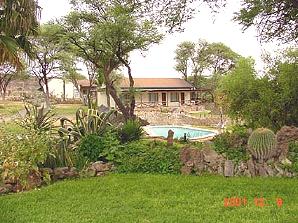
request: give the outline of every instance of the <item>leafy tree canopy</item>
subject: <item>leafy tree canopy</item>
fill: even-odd
[[[37,34],[38,25],[39,25],[37,20],[39,12],[39,7],[35,0],[4,0],[0,2],[0,65],[5,63],[9,63],[18,69],[24,68],[21,61],[19,54],[19,48],[28,55],[31,56],[31,44],[28,40],[28,36],[35,35]]]
[[[253,61],[248,58],[241,58],[236,65],[234,69],[221,79],[219,87],[217,90],[217,95],[220,95],[227,113],[232,119],[243,122],[249,126],[254,128],[261,127],[266,127],[277,130],[284,125],[293,125],[298,126],[298,109],[297,105],[298,101],[298,64],[297,49],[286,50],[281,59],[277,59],[274,66],[267,71],[266,75],[262,77],[258,77],[253,67]]]
[[[239,22],[245,30],[255,24],[258,31],[261,40],[268,41],[273,39],[277,39],[285,42],[289,42],[293,41],[297,42],[298,34],[298,0],[243,0],[242,6],[240,10],[236,15],[235,20]]]

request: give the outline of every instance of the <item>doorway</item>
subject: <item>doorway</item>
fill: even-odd
[[[185,93],[183,91],[181,94],[181,105],[185,104]]]
[[[162,93],[162,104],[163,106],[167,106],[167,93]]]

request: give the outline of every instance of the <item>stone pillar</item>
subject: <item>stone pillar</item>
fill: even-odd
[[[174,131],[172,131],[171,128],[168,132],[167,143],[168,146],[172,146],[173,145],[173,141]]]
[[[229,177],[235,176],[234,175],[234,165],[233,161],[229,160],[226,160],[224,166],[224,176]]]

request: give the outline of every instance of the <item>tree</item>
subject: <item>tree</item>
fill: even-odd
[[[59,57],[60,61],[60,65],[59,69],[62,73],[62,78],[64,87],[63,88],[63,98],[65,102],[65,85],[66,81],[70,81],[74,86],[79,93],[80,97],[83,103],[83,96],[78,83],[78,80],[82,80],[85,79],[85,76],[79,73],[79,69],[77,68],[76,63],[78,62],[77,59],[71,50],[70,50],[60,53]]]
[[[130,106],[125,106],[118,95],[110,76],[112,71],[122,66],[127,68],[131,89],[134,85],[129,60],[129,53],[135,50],[147,50],[151,44],[157,43],[161,40],[161,36],[149,20],[139,20],[133,12],[135,10],[129,3],[128,5],[107,1],[93,1],[80,0],[71,2],[74,4],[74,11],[67,16],[63,22],[66,37],[73,45],[77,47],[77,55],[87,61],[91,62],[95,67],[97,71],[103,74],[107,91],[107,95],[111,95],[120,110],[126,119],[134,118],[134,97],[132,94]]]
[[[206,53],[209,45],[205,40],[200,39],[197,43],[186,41],[178,45],[178,47],[175,52],[176,54],[175,58],[176,62],[176,64],[175,69],[179,72],[183,74],[185,80],[187,80],[188,75],[189,76],[194,76],[193,81],[195,86],[198,86],[198,78],[200,78],[204,70],[208,68],[207,57]]]
[[[4,0],[0,2],[0,65],[9,63],[12,66],[18,69],[24,68],[21,61],[19,54],[20,49],[24,52],[29,56],[33,55],[31,51],[32,47],[28,39],[28,36],[35,35],[37,34],[37,30],[39,25],[37,20],[39,13],[39,7],[35,0]]]
[[[297,105],[298,99],[298,77],[297,72],[298,64],[297,49],[286,51],[281,58],[276,60],[273,67],[267,71],[266,75],[262,77],[258,77],[253,67],[253,62],[251,59],[243,58],[239,59],[234,69],[221,79],[217,94],[224,95],[224,101],[223,106],[226,110],[228,114],[232,119],[244,122],[250,127],[254,128],[261,127],[267,127],[276,130],[280,129],[283,125],[293,125],[298,126],[298,109]]]
[[[209,43],[204,40],[199,40],[197,44],[188,41],[184,42],[178,45],[176,52],[176,58],[175,56],[176,64],[175,68],[178,72],[182,73],[185,79],[191,81],[196,88],[202,87],[206,87],[212,89],[209,91],[214,101],[214,96],[213,94],[218,82],[220,76],[231,70],[239,57],[239,55],[233,51],[228,47],[222,43]],[[202,74],[207,74],[210,78],[204,78]],[[204,85],[204,83],[208,83],[208,86]]]
[[[185,41],[185,42],[180,43],[175,51],[176,56],[175,57],[176,63],[175,67],[176,71],[177,71],[182,74],[185,80],[187,80],[189,73],[191,74],[192,73],[191,68],[192,64],[191,63],[194,57],[195,51],[195,43],[189,41]]]
[[[61,41],[61,31],[60,27],[56,24],[49,23],[44,25],[40,28],[39,36],[35,37],[33,41],[34,45],[35,45],[34,50],[34,56],[30,64],[30,67],[33,74],[38,80],[41,88],[44,89],[44,93],[45,97],[46,105],[48,108],[50,105],[50,94],[48,84],[49,80],[59,76],[60,58],[61,54],[65,49],[66,46]]]
[[[298,19],[298,1],[296,0],[244,0],[242,6],[240,10],[236,15],[235,20],[239,22],[243,26],[244,30],[254,25],[255,25],[258,31],[261,40],[268,41],[273,39],[277,39],[286,42],[296,41],[297,43],[298,33],[297,21]]]

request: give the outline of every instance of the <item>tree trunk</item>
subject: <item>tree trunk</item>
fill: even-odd
[[[118,96],[116,90],[112,84],[110,83],[106,83],[106,87],[110,88],[109,89],[110,94],[115,102],[115,103],[119,109],[122,113],[125,119],[125,120],[129,120],[130,118],[130,113],[129,111],[124,105]]]
[[[108,108],[112,107],[111,106],[110,95],[109,89],[110,88],[106,87],[106,91],[107,103]]]
[[[67,101],[66,100],[66,84],[64,78],[63,80],[63,102]]]
[[[134,81],[132,75],[131,68],[129,64],[126,60],[119,56],[118,55],[118,59],[124,64],[128,71],[130,87],[129,90],[130,101],[130,105],[128,109],[129,116],[130,117],[128,118],[135,119],[134,111],[135,107],[135,103],[134,86]]]
[[[77,91],[79,92],[80,98],[82,102],[83,103],[84,103],[84,99],[83,94],[76,79],[73,79],[71,80]]]
[[[48,80],[45,74],[44,76],[45,91],[45,96],[46,108],[50,108],[50,97],[49,93]]]
[[[91,109],[92,109],[92,101],[90,91],[90,89],[88,89],[87,92],[87,98],[88,108]]]

